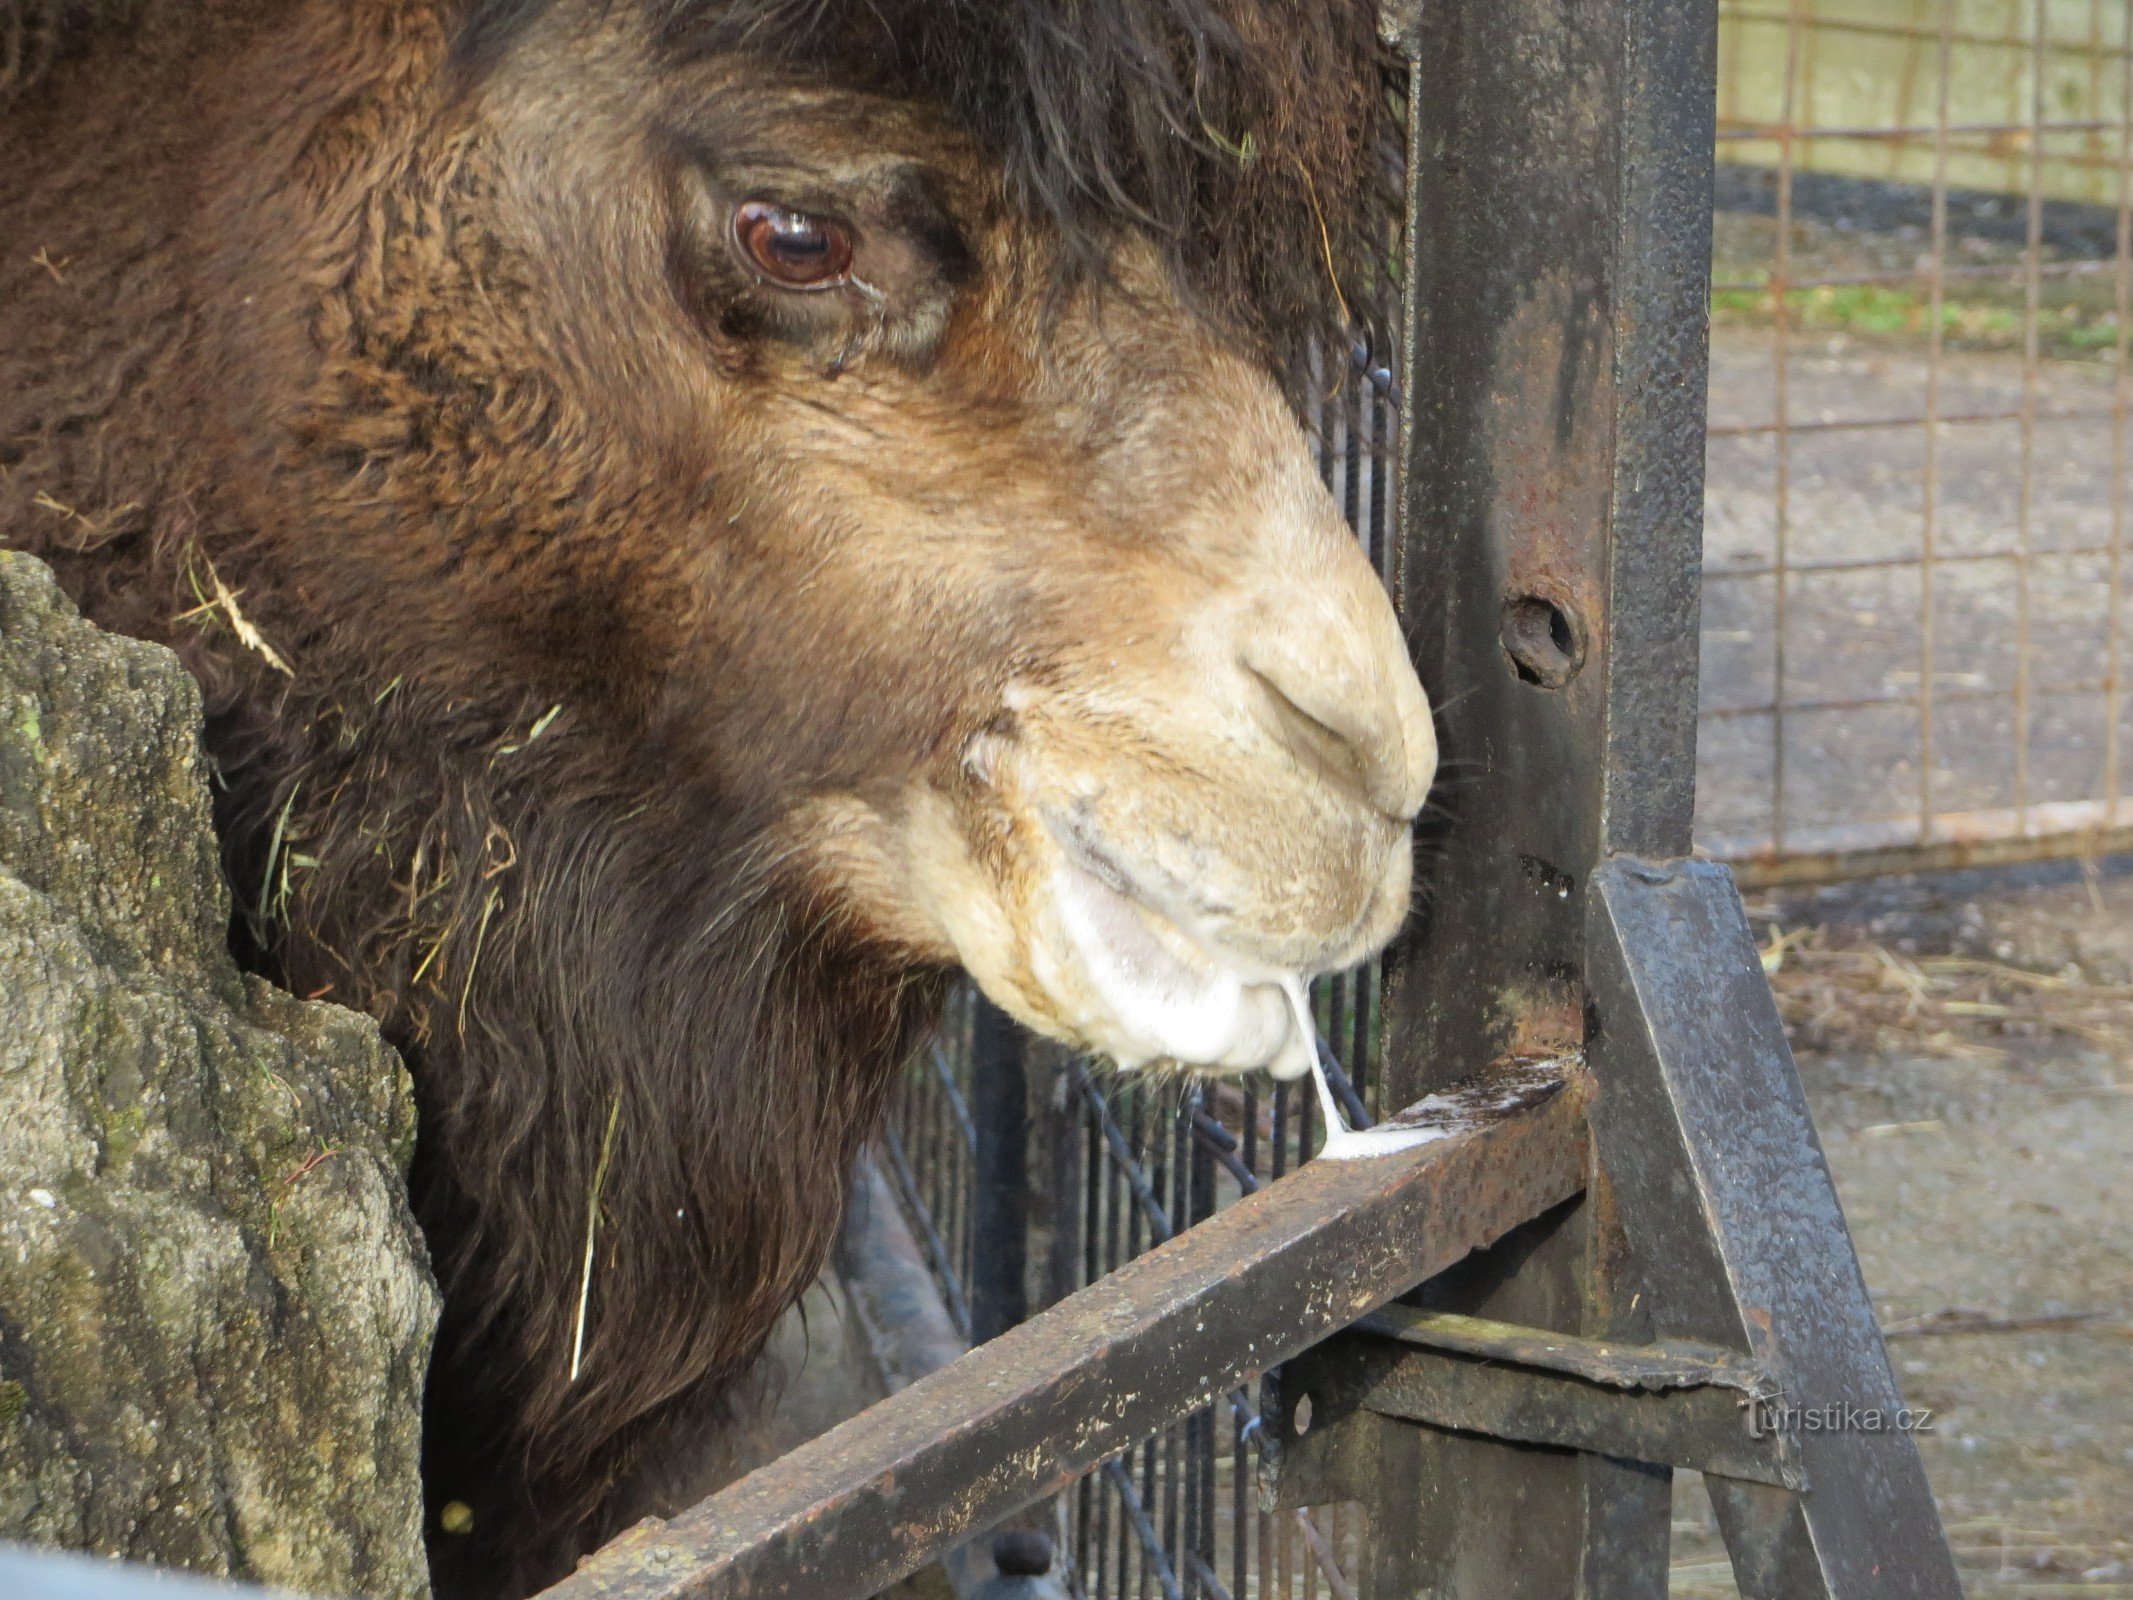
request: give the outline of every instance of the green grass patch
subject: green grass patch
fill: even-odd
[[[1852,285],[1791,289],[1782,297],[1788,324],[1803,331],[1839,333],[1870,339],[1924,343],[1930,335],[1934,308],[1928,295],[1918,291],[1879,285]],[[1938,308],[1943,344],[1964,349],[2019,350],[2024,344],[2025,311],[2018,299],[1948,296]],[[2115,310],[2073,300],[2040,306],[2038,313],[2039,348],[2046,354],[2061,357],[2114,357],[2118,339]],[[1779,299],[1770,289],[1723,289],[1712,294],[1711,311],[1715,325],[1769,326],[1775,323]]]

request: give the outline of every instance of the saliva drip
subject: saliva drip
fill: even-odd
[[[1431,1141],[1439,1135],[1433,1129],[1386,1126],[1358,1130],[1351,1128],[1332,1091],[1317,1042],[1318,1036],[1301,978],[1290,978],[1283,984],[1308,1055],[1326,1130],[1319,1156],[1328,1160],[1358,1159],[1389,1154]]]

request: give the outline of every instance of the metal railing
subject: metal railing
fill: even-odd
[[[2133,5],[2116,0],[1730,0],[1722,6],[1698,841],[1758,883],[2133,847],[2126,797],[2125,572],[2129,285],[2133,285]]]
[[[1147,1474],[1148,1447],[1246,1395],[1260,1376],[1356,1323],[1364,1314],[1582,1193],[1590,1177],[1589,1087],[1577,1057],[1507,1058],[1407,1109],[1416,1144],[1369,1161],[1311,1161],[1277,1187],[1243,1197],[1035,1315],[665,1522],[650,1518],[605,1546],[546,1594],[556,1600],[740,1600],[740,1596],[870,1596],[1036,1505],[1055,1503],[1091,1478],[1113,1495],[1127,1531],[1112,1547],[1125,1593],[1224,1594],[1204,1541],[1180,1538],[1183,1474]],[[1272,1432],[1301,1441],[1309,1430],[1300,1398],[1285,1425],[1256,1428],[1255,1448]],[[1116,1593],[1105,1572],[1086,1562],[1073,1569],[1081,1593]],[[1259,1582],[1245,1593],[1281,1592]]]

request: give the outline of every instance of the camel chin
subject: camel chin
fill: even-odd
[[[1202,942],[1176,922],[1062,857],[1045,885],[1054,938],[1032,941],[1029,966],[1054,1006],[1080,1038],[1128,1071],[1163,1062],[1209,1073],[1239,1073],[1262,1069],[1290,1079],[1310,1070],[1310,1047],[1292,1019],[1286,986],[1309,975],[1277,972]]]

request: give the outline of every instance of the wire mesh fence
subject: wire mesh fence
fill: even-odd
[[[1064,1052],[1030,1046],[1028,1134],[1047,1179],[1030,1217],[1031,1310],[1072,1293],[1308,1160],[1322,1133],[1311,1085],[1107,1075]],[[1162,1596],[1164,1600],[1345,1600],[1355,1594],[1366,1532],[1360,1508],[1342,1505],[1280,1514],[1260,1510],[1255,1487],[1267,1439],[1260,1416],[1275,1376],[1237,1390],[1088,1475],[1049,1510],[1062,1582],[1083,1600]],[[893,1181],[930,1257],[952,1315],[967,1329],[975,1253],[998,1244],[975,1236],[968,1223],[980,1145],[994,1132],[969,1117],[974,1075],[983,1067],[971,1045],[974,998],[963,994],[939,1040],[912,1061],[884,1144]],[[1323,1053],[1336,1064],[1336,1086],[1356,1123],[1374,1118],[1378,974],[1370,967],[1320,982],[1314,996]]]
[[[1757,881],[2126,847],[2125,505],[2133,4],[2103,0],[1734,0],[1722,7],[1698,831],[1701,844]]]
[[[1022,1305],[1032,1313],[1067,1296],[1310,1158],[1323,1132],[1309,1079],[1293,1084],[1114,1075],[1034,1041],[1020,1047],[1025,1103],[997,1125],[983,1115],[978,1073],[986,1068],[982,1003],[965,988],[949,1008],[939,1032],[906,1069],[881,1152],[953,1317],[967,1337],[990,1322],[976,1287],[1001,1243],[978,1222],[980,1174],[988,1138],[1027,1141]],[[1088,1475],[1049,1510],[1061,1579],[1079,1600],[1349,1600],[1366,1553],[1364,1517],[1355,1505],[1266,1514],[1258,1506],[1256,1480],[1267,1441],[1260,1417],[1272,1378],[1244,1387]],[[1359,382],[1343,386],[1317,419],[1320,467],[1380,573],[1391,572],[1397,503],[1391,470],[1397,414],[1391,371],[1358,350]],[[1379,976],[1374,966],[1319,981],[1312,991],[1322,1047],[1352,1122],[1377,1116]]]

